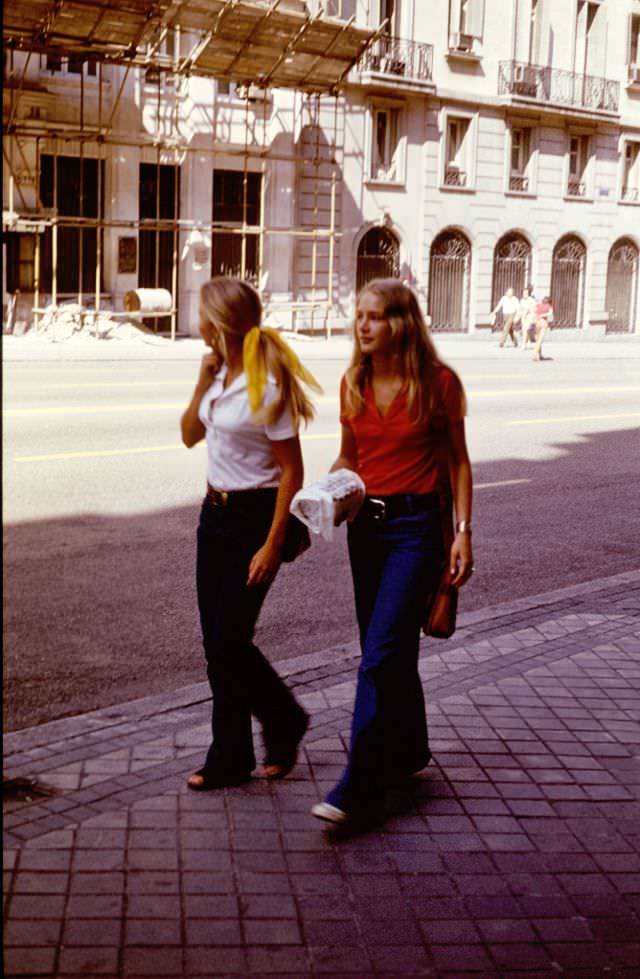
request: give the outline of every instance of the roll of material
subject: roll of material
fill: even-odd
[[[171,294],[168,290],[160,288],[139,288],[125,293],[123,301],[124,308],[126,312],[157,313],[163,312],[170,313],[172,310],[172,298]]]

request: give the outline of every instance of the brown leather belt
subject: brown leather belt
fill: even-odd
[[[229,491],[218,490],[209,484],[207,486],[207,496],[215,506],[223,507],[240,505],[248,506],[258,503],[265,503],[270,500],[275,498],[277,491],[277,487],[247,490]]]

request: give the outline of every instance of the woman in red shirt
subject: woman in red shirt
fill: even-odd
[[[458,376],[439,359],[413,291],[397,279],[377,279],[367,284],[359,295],[356,309],[354,356],[341,384],[341,451],[332,469],[349,468],[359,473],[368,491],[360,514],[348,529],[348,543],[362,653],[359,669],[348,762],[340,781],[311,813],[334,824],[380,816],[387,786],[422,769],[430,760],[424,700],[418,669],[419,640],[426,597],[437,581],[445,556],[440,496],[439,450],[444,441],[457,523],[455,537],[448,555],[455,585],[461,587],[472,572],[471,524],[472,479],[464,432],[465,394]]]

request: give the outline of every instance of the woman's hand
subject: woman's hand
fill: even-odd
[[[255,553],[251,561],[247,581],[247,586],[252,586],[262,584],[270,583],[276,575],[281,562],[280,554],[281,548],[267,542]]]
[[[462,587],[469,579],[473,570],[473,559],[471,539],[471,534],[464,532],[460,532],[456,534],[450,553],[450,569],[452,577],[451,584],[458,588]]]
[[[221,355],[216,350],[211,350],[202,357],[198,379],[196,385],[197,389],[208,389],[211,385],[215,376],[219,370],[222,362]]]

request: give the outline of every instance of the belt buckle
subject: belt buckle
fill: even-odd
[[[369,504],[373,505],[372,520],[384,520],[386,513],[386,504],[384,500],[377,498],[369,497]]]
[[[216,489],[212,487],[210,495],[213,503],[216,506],[226,507],[228,505],[229,497],[229,493],[226,491],[221,491]]]

